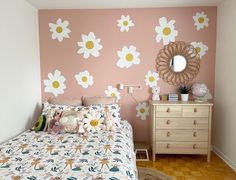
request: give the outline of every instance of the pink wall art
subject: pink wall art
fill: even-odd
[[[216,38],[216,7],[196,7],[192,8],[156,8],[134,9],[68,10],[39,10],[40,53],[41,59],[42,96],[44,101],[50,97],[67,98],[79,98],[82,96],[116,96],[121,107],[121,112],[122,118],[128,120],[133,127],[135,140],[142,141],[148,140],[149,128],[149,112],[148,101],[152,97],[151,87],[158,85],[160,88],[160,94],[167,94],[172,92],[176,92],[176,87],[166,83],[160,79],[155,67],[155,59],[160,49],[169,42],[180,41],[184,41],[192,44],[199,53],[201,60],[201,64],[200,71],[196,78],[193,82],[201,82],[206,84],[212,93],[214,93],[214,89]],[[120,83],[127,84],[141,84],[143,89],[135,90],[131,96],[127,93],[127,89],[119,90],[116,85]]]

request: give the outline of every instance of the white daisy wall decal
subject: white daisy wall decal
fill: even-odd
[[[84,88],[88,88],[89,86],[93,85],[94,81],[93,80],[93,76],[91,75],[90,74],[87,70],[84,71],[79,73],[75,75],[75,77],[77,81],[78,84]]]
[[[83,54],[83,57],[86,59],[90,57],[90,55],[96,57],[97,57],[101,54],[99,52],[103,47],[100,43],[101,39],[97,38],[96,37],[94,33],[92,32],[91,32],[87,35],[82,34],[82,41],[77,43],[79,44],[77,45],[81,48],[76,52],[79,54]]]
[[[121,98],[120,95],[120,93],[117,88],[111,87],[113,86],[109,86],[108,85],[107,90],[104,91],[106,95],[106,96],[111,97],[116,97],[117,101]]]
[[[116,64],[117,66],[121,68],[126,68],[124,67],[128,68],[132,66],[132,65],[139,64],[140,62],[140,61],[139,57],[140,53],[136,51],[136,47],[135,47],[131,45],[132,46],[126,47],[128,46],[124,46],[121,51],[117,51],[117,56],[118,54],[119,59]]]
[[[158,73],[149,71],[148,72],[145,76],[145,81],[146,85],[150,87],[157,86],[157,81],[159,80],[159,76]]]
[[[93,132],[98,131],[102,129],[102,124],[104,120],[101,116],[101,114],[99,113],[95,113],[91,114],[86,114],[86,117],[88,117],[83,120],[84,124],[84,128],[89,132],[91,131]]]
[[[174,27],[175,21],[176,20],[171,20],[168,22],[166,18],[167,17],[163,17],[159,18],[159,26],[156,26],[155,28],[156,34],[157,32],[156,41],[159,42],[162,40],[163,40],[163,44],[166,45],[171,42],[174,42],[177,35],[178,35],[178,31],[176,30],[175,29],[175,25]]]
[[[199,55],[200,59],[205,55],[207,50],[208,50],[208,46],[207,46],[201,42],[197,42],[193,41],[195,42],[191,42],[191,44],[195,49],[196,51]]]
[[[194,17],[193,15],[194,24],[197,28],[197,32],[198,31],[206,26],[208,27],[209,26],[208,21],[209,23],[209,19],[208,19],[206,14],[204,12],[198,13],[198,11]]]
[[[148,115],[149,115],[149,109],[148,105],[144,102],[145,103],[140,103],[136,106],[136,110],[137,112],[136,116],[141,118],[141,120],[146,120]]]
[[[57,39],[60,42],[62,42],[64,38],[69,38],[69,33],[72,31],[67,27],[69,26],[69,22],[67,20],[63,21],[61,20],[63,19],[59,18],[56,23],[57,24],[51,23],[49,23],[50,30],[52,33],[51,37],[52,37],[53,40]]]
[[[58,94],[63,94],[64,92],[65,87],[66,89],[66,85],[64,83],[66,79],[65,78],[61,73],[59,70],[55,70],[54,74],[50,73],[48,75],[48,79],[43,81],[45,82],[44,83],[45,87],[44,91],[47,92],[54,94],[54,96],[58,96]]]
[[[120,29],[121,32],[128,32],[131,26],[132,28],[134,25],[134,24],[131,19],[129,15],[125,16],[123,14],[119,20],[117,20],[118,24],[117,25]]]

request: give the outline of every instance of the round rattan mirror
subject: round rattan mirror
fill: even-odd
[[[162,49],[160,51],[157,56],[156,63],[157,72],[159,73],[160,78],[161,78],[168,83],[174,85],[186,84],[195,78],[199,71],[200,67],[200,63],[199,56],[194,48],[194,47],[187,43],[180,41],[176,41],[178,42],[172,42],[167,45]]]

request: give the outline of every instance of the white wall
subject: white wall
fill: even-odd
[[[41,104],[40,70],[38,23],[38,15],[37,10],[30,5],[24,0],[0,0],[0,143],[20,133],[30,126],[31,122],[37,115],[38,110],[37,106]]]
[[[214,141],[215,151],[222,157],[236,170],[236,33],[236,0],[225,0],[218,6],[217,35],[216,63],[215,98],[215,102],[216,110],[215,108],[214,135]]]

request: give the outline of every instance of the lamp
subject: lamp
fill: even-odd
[[[118,83],[118,89],[121,90],[123,90],[126,86],[128,89],[128,93],[131,94],[133,93],[133,90],[138,89],[142,89],[142,88],[141,84],[134,85],[130,84],[124,84],[120,83],[119,85]]]

